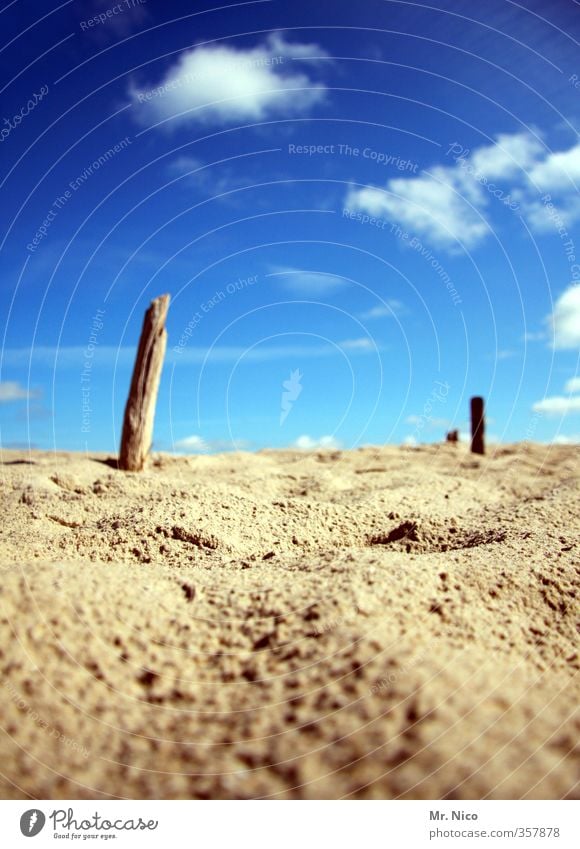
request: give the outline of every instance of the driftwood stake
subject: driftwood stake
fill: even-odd
[[[138,471],[142,470],[151,445],[156,401],[166,346],[167,334],[164,327],[169,305],[170,295],[162,295],[152,301],[145,314],[127,402],[125,410],[119,461],[119,468],[128,471]]]
[[[484,416],[484,398],[477,396],[471,398],[470,407],[471,405],[471,452],[482,455],[485,453],[484,438],[484,431],[485,427]]]

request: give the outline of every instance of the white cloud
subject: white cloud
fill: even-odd
[[[409,435],[405,437],[403,441],[403,445],[409,447],[417,447],[418,443],[416,437],[413,435]]]
[[[360,338],[345,340],[340,343],[340,347],[344,350],[351,350],[368,351],[377,349],[375,343],[369,337],[362,337]]]
[[[498,179],[521,175],[523,170],[528,170],[543,155],[545,148],[537,138],[528,133],[523,132],[514,134],[499,134],[495,144],[485,146],[474,150],[470,158],[470,162],[476,171],[484,175],[489,179]]]
[[[187,453],[206,454],[216,452],[247,450],[252,445],[248,440],[230,440],[214,439],[206,440],[199,435],[193,434],[182,439],[175,441],[173,445],[173,450],[183,453]]]
[[[577,191],[572,182],[580,182],[580,143],[568,150],[549,153],[542,161],[537,163],[530,171],[530,179],[537,189],[550,193],[562,191]]]
[[[580,413],[580,394],[570,394],[567,396],[554,396],[542,399],[533,405],[533,411],[550,416],[564,416],[570,413]],[[565,387],[565,391],[571,393],[580,392],[580,377],[576,376],[567,381]]]
[[[38,397],[38,392],[30,391],[23,387],[18,382],[10,381],[6,382],[0,382],[0,403],[10,402],[20,400],[27,400]]]
[[[572,223],[580,218],[580,199],[576,194],[561,192],[558,197],[553,197],[549,206],[541,200],[527,196],[524,192],[518,190],[514,193],[521,205],[521,210],[532,230],[539,234],[547,234],[560,233],[562,238],[564,238]]]
[[[576,376],[571,378],[566,382],[565,387],[565,391],[571,393],[580,392],[580,376]]]
[[[350,188],[344,204],[349,208],[361,210],[373,216],[385,216],[414,235],[418,233],[439,247],[454,250],[460,241],[468,248],[477,247],[492,231],[483,216],[499,205],[516,205],[516,211],[526,217],[531,228],[538,232],[556,231],[560,225],[558,215],[565,223],[580,219],[580,201],[574,181],[580,181],[580,143],[566,150],[551,152],[531,133],[499,134],[494,144],[479,147],[471,151],[454,142],[448,153],[455,160],[453,164],[436,166],[418,176],[400,177],[388,180],[384,187]],[[553,206],[549,209],[543,199],[538,199],[538,192],[549,193]]]
[[[176,441],[174,444],[174,448],[179,451],[185,451],[195,453],[207,453],[210,451],[210,447],[204,438],[196,434],[194,434]]]
[[[570,435],[558,434],[552,440],[553,444],[566,445],[576,444],[580,443],[580,434]]]
[[[382,318],[392,318],[396,315],[404,311],[404,305],[399,301],[395,299],[390,299],[384,304],[378,305],[363,313],[358,317],[362,320],[372,320]]]
[[[259,121],[273,114],[294,114],[305,110],[320,101],[325,96],[325,85],[314,81],[305,71],[298,70],[292,58],[308,59],[328,55],[316,44],[288,44],[280,33],[269,35],[264,43],[248,49],[225,45],[202,45],[181,54],[178,60],[157,85],[148,89],[132,86],[129,92],[140,119],[149,122],[170,119],[186,122],[194,121],[228,123],[247,120]]]
[[[292,446],[300,450],[308,451],[322,449],[341,449],[341,444],[334,436],[328,435],[323,436],[318,439],[313,438],[308,435],[301,435]]]
[[[553,341],[555,349],[566,349],[580,347],[580,285],[576,284],[571,286],[562,293],[556,302],[553,312],[548,321],[554,335]]]
[[[580,395],[576,396],[556,396],[545,398],[533,405],[533,411],[543,413],[549,416],[563,416],[569,413],[580,413]]]
[[[435,244],[442,247],[454,247],[459,239],[469,248],[480,242],[486,235],[488,228],[485,222],[469,204],[475,201],[481,207],[485,206],[486,199],[480,187],[472,181],[466,182],[457,167],[435,167],[430,174],[412,178],[391,178],[384,189],[369,187],[359,189],[351,188],[345,201],[346,208],[362,210],[373,216],[386,216],[401,226],[430,239]]]
[[[459,442],[462,444],[471,444],[470,425],[469,425],[464,429],[459,431]],[[485,433],[485,440],[486,444],[491,445],[501,444],[502,441],[499,435],[492,433]]]
[[[330,273],[300,269],[292,267],[284,267],[276,266],[267,277],[282,277],[284,285],[288,288],[300,294],[318,295],[322,295],[335,290],[346,285],[347,281],[339,276]]]

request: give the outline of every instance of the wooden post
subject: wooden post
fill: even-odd
[[[141,471],[151,446],[156,401],[166,346],[167,335],[165,324],[170,299],[170,295],[162,295],[152,301],[145,314],[128,397],[125,410],[119,461],[119,468],[128,471]]]
[[[471,452],[482,455],[485,453],[484,438],[485,423],[484,418],[484,398],[477,396],[471,398],[470,404],[471,410]]]

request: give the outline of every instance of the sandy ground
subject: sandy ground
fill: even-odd
[[[578,670],[579,500],[577,448],[521,445],[499,447],[493,455],[475,459],[463,446],[367,448],[350,452],[269,452],[181,458],[156,455],[142,475],[123,474],[98,457],[67,454],[3,452],[1,470],[0,641],[0,795],[4,798],[549,798],[578,798],[580,739]]]

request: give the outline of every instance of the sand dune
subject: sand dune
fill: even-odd
[[[578,669],[579,503],[577,448],[522,445],[499,447],[492,456],[475,458],[461,445],[299,453],[291,451],[195,457],[154,456],[144,474],[122,474],[100,458],[69,454],[3,452],[1,503],[3,519],[0,571],[0,727],[1,795],[6,798],[339,798],[577,798],[579,769]]]

